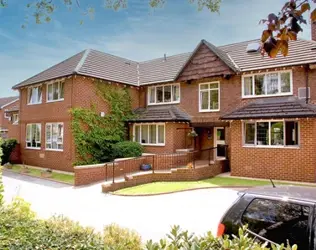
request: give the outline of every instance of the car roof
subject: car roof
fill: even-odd
[[[269,186],[263,186],[251,188],[245,190],[240,193],[267,196],[272,197],[293,199],[312,202],[316,202],[316,187],[298,186],[286,186],[284,185],[275,187]]]

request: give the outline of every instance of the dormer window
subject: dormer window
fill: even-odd
[[[33,87],[29,87],[28,90],[28,101],[27,101],[29,105],[38,104],[42,103],[42,86],[35,86]]]
[[[180,101],[180,85],[181,84],[177,83],[176,84],[172,84],[162,85],[150,87],[148,89],[148,105],[170,104],[175,103],[179,103]]]
[[[60,82],[56,82],[47,84],[47,102],[61,101],[64,100],[64,82],[62,81],[58,81]]]

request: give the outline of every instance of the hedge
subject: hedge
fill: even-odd
[[[17,140],[15,139],[5,139],[7,140],[3,140],[2,144],[1,142],[1,147],[3,154],[1,158],[2,160],[2,164],[5,164],[9,162],[10,160],[10,156],[13,150],[17,144]]]
[[[119,158],[138,157],[142,155],[143,151],[143,146],[137,142],[129,141],[122,141],[124,142],[119,142],[113,145],[113,157],[114,159]]]

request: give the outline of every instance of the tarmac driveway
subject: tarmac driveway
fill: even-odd
[[[216,233],[218,222],[222,215],[237,197],[237,191],[226,189],[208,189],[184,192],[166,195],[142,197],[127,197],[115,196],[101,193],[101,188],[100,184],[81,188],[76,188],[66,185],[8,172],[3,172],[3,180],[5,188],[5,200],[9,201],[16,196],[20,196],[32,204],[32,208],[41,218],[46,218],[55,214],[62,214],[74,220],[78,221],[83,225],[92,226],[99,230],[105,225],[112,223],[116,223],[122,226],[134,229],[140,233],[144,240],[152,239],[157,240],[166,235],[170,230],[170,225],[179,225],[183,228],[197,234],[203,234],[208,231]]]

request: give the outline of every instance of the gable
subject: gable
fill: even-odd
[[[179,75],[177,80],[182,81],[193,80],[222,75],[231,74],[235,73],[228,67],[228,65],[223,62],[221,58],[220,58],[213,52],[209,48],[209,47],[202,43]]]

